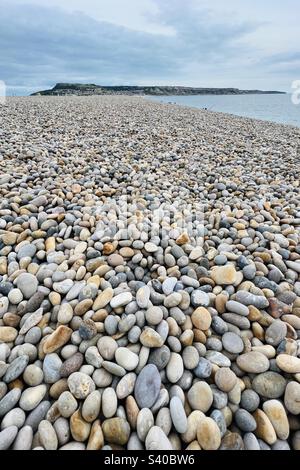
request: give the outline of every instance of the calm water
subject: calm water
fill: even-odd
[[[152,97],[150,98],[161,102],[174,103],[199,108],[206,108],[213,111],[222,112],[242,116],[293,125],[300,127],[300,105],[293,104],[289,93],[285,95],[206,95],[184,96],[168,96]]]

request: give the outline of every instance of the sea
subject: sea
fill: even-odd
[[[227,113],[235,115],[280,123],[300,127],[300,104],[297,105],[293,103],[291,94],[255,94],[251,95],[210,95],[168,96],[146,97],[163,103],[170,103],[192,107],[202,109],[206,108],[212,111]]]

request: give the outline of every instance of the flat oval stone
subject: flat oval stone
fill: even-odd
[[[227,301],[226,306],[227,310],[230,312],[238,314],[244,316],[248,316],[249,314],[249,308],[246,306],[238,302],[230,300],[231,301]]]
[[[182,357],[178,353],[172,352],[166,369],[166,373],[168,380],[172,383],[177,383],[183,375],[184,369]]]
[[[285,406],[289,412],[293,414],[294,415],[299,415],[300,413],[300,385],[298,382],[292,381],[287,384],[285,391],[284,400],[284,402]]]
[[[52,425],[49,421],[45,420],[44,420],[39,424],[38,431],[40,444],[44,447],[45,450],[56,450],[58,447],[58,441],[56,433]]]
[[[286,323],[280,320],[276,320],[268,327],[265,333],[265,342],[269,344],[276,347],[277,346],[283,341],[287,334],[287,327]]]
[[[253,379],[252,384],[252,388],[261,396],[266,398],[273,399],[281,397],[284,393],[286,386],[286,379],[281,375],[275,372],[270,371],[258,375]]]
[[[244,445],[242,437],[237,433],[228,432],[223,438],[219,450],[223,451],[226,450],[237,451],[244,450]]]
[[[101,396],[100,391],[96,390],[93,392],[89,394],[86,398],[82,406],[82,411],[81,409],[83,419],[89,423],[93,423],[98,416],[99,416],[101,404]]]
[[[146,327],[140,336],[140,341],[143,346],[150,348],[159,348],[163,345],[164,341],[162,337],[153,329],[149,327]]]
[[[43,367],[44,379],[45,383],[52,384],[58,381],[61,377],[60,372],[62,362],[60,358],[57,354],[53,353],[51,354],[46,355],[43,363]]]
[[[7,326],[0,326],[0,342],[7,343],[13,342],[16,338],[18,336],[18,332],[15,328]]]
[[[161,428],[157,426],[153,426],[148,433],[145,442],[146,450],[154,450],[161,451],[165,450],[169,451],[174,449],[173,448],[170,441],[166,435]]]
[[[206,417],[200,421],[197,431],[197,439],[200,445],[203,450],[216,450],[220,448],[221,442],[221,435],[219,427],[213,419]]]
[[[265,372],[269,369],[269,361],[266,356],[261,353],[252,351],[251,352],[243,354],[237,358],[236,362],[239,368],[248,373],[255,373],[257,374]]]
[[[111,301],[110,302],[110,306],[114,309],[124,306],[128,304],[132,301],[133,298],[131,293],[129,292],[123,292],[123,293],[116,295],[118,296],[113,297]]]
[[[105,418],[112,418],[116,413],[118,404],[118,400],[114,389],[110,387],[108,387],[103,391],[102,396],[102,411]]]
[[[73,373],[78,371],[82,365],[83,363],[84,358],[82,354],[78,352],[79,353],[76,353],[65,361],[61,366],[60,371],[60,376],[63,377],[68,377]]]
[[[134,391],[134,396],[139,407],[142,408],[151,408],[156,401],[159,395],[161,383],[161,378],[158,370],[156,366],[152,364],[148,364],[150,365],[145,366],[139,374],[136,381]]]
[[[73,332],[73,330],[63,325],[61,325],[52,333],[48,336],[47,337],[43,345],[43,350],[45,354],[49,354],[54,352],[68,342]]]
[[[171,353],[169,348],[165,345],[162,346],[162,347],[152,350],[149,356],[148,362],[149,364],[153,364],[160,370],[164,370],[167,365],[170,359]]]
[[[25,299],[30,299],[36,292],[38,287],[38,283],[37,279],[33,274],[27,273],[21,273],[18,277],[16,283],[16,284],[18,288],[22,293]]]
[[[3,378],[3,382],[9,383],[13,381],[21,375],[24,371],[28,364],[29,360],[29,356],[28,355],[24,355],[17,358],[9,365]]]
[[[19,406],[25,411],[30,411],[37,407],[39,404],[43,399],[47,391],[47,389],[46,385],[42,384],[37,386],[28,388],[24,390],[22,394],[20,399]]]
[[[287,373],[293,374],[300,373],[300,358],[295,357],[287,354],[280,354],[280,355],[276,357],[276,363],[278,367],[282,370]]]
[[[127,348],[123,347],[116,349],[115,356],[115,358],[118,364],[128,371],[130,371],[134,370],[137,366],[139,362],[139,358],[137,354],[134,353]]]
[[[137,434],[140,440],[140,441],[144,442],[149,431],[152,428],[154,424],[154,418],[152,413],[150,409],[146,408],[143,408],[139,413],[137,419]]]
[[[68,381],[68,385],[71,392],[74,396],[75,398],[80,399],[85,399],[89,394],[95,390],[95,385],[92,379],[86,374],[79,372],[75,372],[69,376]]]
[[[31,427],[29,426],[24,426],[24,427],[20,429],[16,438],[13,445],[13,450],[31,450],[32,443],[33,437],[33,432]]]
[[[263,410],[266,414],[271,422],[278,438],[284,440],[288,439],[290,430],[289,429],[289,423],[285,409],[281,402],[277,400],[268,400],[263,405]]]
[[[244,344],[242,338],[235,333],[231,332],[226,332],[222,337],[222,343],[225,350],[233,354],[239,354],[243,352],[244,348]]]
[[[256,436],[264,441],[269,445],[273,445],[276,442],[277,438],[274,428],[271,422],[265,412],[259,409],[258,409],[253,413],[253,417],[255,418],[257,424],[256,435]]]
[[[212,363],[208,360],[200,356],[199,361],[197,366],[194,370],[194,375],[198,378],[205,378],[203,379],[210,377],[212,372]]]
[[[238,409],[235,414],[234,418],[237,425],[241,431],[246,432],[254,432],[256,428],[257,427],[256,422],[252,415],[247,411],[242,409]]]
[[[231,366],[231,362],[230,359],[223,354],[219,352],[215,351],[207,351],[206,356],[205,354],[206,359],[210,361],[212,363],[220,367],[229,367]]]
[[[149,286],[143,286],[137,291],[136,296],[136,301],[138,305],[141,309],[146,309],[148,306],[150,298],[150,290]]]
[[[181,434],[186,432],[187,430],[187,419],[185,411],[183,407],[182,402],[179,397],[175,396],[171,398],[170,405],[170,411],[173,424],[177,432]]]
[[[37,431],[39,423],[44,419],[51,405],[50,402],[45,400],[41,402],[38,406],[29,413],[25,422],[25,426],[29,426],[32,428],[33,432]]]
[[[116,388],[116,393],[119,400],[124,400],[127,396],[131,395],[134,389],[135,384],[136,380],[136,374],[134,373],[129,373],[122,377],[118,384]]]
[[[10,426],[0,432],[0,450],[5,450],[9,449],[16,437],[18,432],[18,428],[15,426]]]
[[[128,441],[130,434],[130,425],[126,420],[122,418],[117,417],[105,420],[102,425],[102,430],[106,441],[113,444],[120,445],[125,445]]]
[[[19,408],[14,408],[7,413],[3,419],[1,425],[1,430],[11,426],[17,426],[19,430],[24,424],[26,416],[24,412],[24,411]]]
[[[199,410],[205,413],[209,410],[213,402],[213,394],[211,389],[207,383],[203,381],[199,381],[192,386],[188,392],[187,397],[190,405],[193,410]]]

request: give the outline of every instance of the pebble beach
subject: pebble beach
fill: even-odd
[[[169,104],[161,104],[138,97],[113,96],[8,98],[0,108],[0,450],[256,450],[300,450],[300,128]]]

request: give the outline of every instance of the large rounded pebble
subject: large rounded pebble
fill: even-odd
[[[281,402],[277,400],[268,400],[263,405],[263,409],[273,426],[278,438],[284,440],[288,439],[289,435],[289,424],[286,412]]]
[[[284,398],[284,403],[286,408],[291,414],[295,415],[299,415],[300,413],[300,385],[298,382],[292,381],[287,384],[285,391]]]
[[[221,434],[219,428],[214,420],[210,418],[206,417],[200,421],[197,431],[197,439],[200,445],[203,450],[215,450],[219,449],[221,442]]]
[[[68,379],[68,384],[70,391],[74,396],[74,397],[78,399],[82,399],[86,398],[89,394],[95,390],[95,385],[92,379],[86,374],[80,372],[76,372],[72,374],[71,374],[69,378]]]
[[[156,401],[159,395],[161,383],[161,378],[158,370],[156,366],[152,364],[148,364],[150,365],[145,366],[139,374],[136,381],[134,391],[134,396],[140,408],[151,408]]]
[[[186,432],[187,430],[187,426],[188,426],[186,414],[183,407],[182,402],[179,397],[176,397],[176,396],[171,399],[170,404],[170,411],[173,424],[177,432],[181,434]]]
[[[284,393],[286,386],[286,379],[281,375],[276,372],[269,371],[262,374],[257,375],[253,380],[252,385],[253,390],[263,397],[271,399],[277,398],[281,397]]]
[[[46,385],[42,384],[37,386],[28,388],[24,390],[21,396],[19,404],[21,408],[25,411],[29,411],[35,409],[43,399],[44,398],[47,391],[47,389]]]
[[[29,360],[29,356],[25,355],[24,355],[15,359],[9,366],[3,378],[3,382],[9,383],[13,381],[21,375],[25,369],[28,364]]]
[[[170,441],[161,428],[157,426],[153,426],[148,433],[145,442],[146,450],[151,451],[164,451],[164,450],[168,451],[173,450],[172,446]]]
[[[113,418],[105,420],[102,425],[102,428],[105,440],[109,443],[120,445],[125,445],[128,441],[130,434],[130,426],[128,422],[124,418],[120,418],[116,417],[117,418]]]
[[[280,355],[276,357],[276,363],[279,368],[283,371],[287,373],[294,374],[300,373],[300,358],[295,357],[287,354],[280,354]]]
[[[56,450],[58,446],[58,441],[56,433],[52,425],[49,421],[44,420],[39,424],[38,431],[40,444],[47,450]]]
[[[121,366],[125,368],[127,371],[131,371],[135,369],[137,366],[139,361],[139,357],[134,353],[129,350],[129,349],[120,347],[116,350],[115,355],[116,362]]]
[[[13,445],[13,450],[31,450],[32,443],[33,437],[33,432],[31,427],[29,426],[24,426],[24,427],[20,429],[16,438]]]
[[[222,337],[222,343],[225,350],[233,354],[239,354],[243,352],[244,348],[244,344],[242,338],[236,334],[231,332],[226,332]]]
[[[211,389],[207,383],[203,381],[199,381],[194,384],[190,389],[187,394],[188,400],[190,405],[193,410],[199,410],[205,413],[209,410],[212,404],[213,400],[213,394]]]
[[[253,373],[257,374],[265,372],[269,369],[269,361],[266,356],[261,353],[252,351],[251,352],[243,354],[237,358],[237,365],[244,371],[248,373]]]
[[[22,293],[25,299],[29,299],[34,295],[37,290],[38,286],[38,282],[36,277],[32,274],[28,273],[23,273],[18,276],[16,283],[18,288]]]
[[[13,443],[18,432],[18,428],[15,426],[11,426],[7,428],[0,432],[0,450],[5,450],[9,449],[12,444]]]

